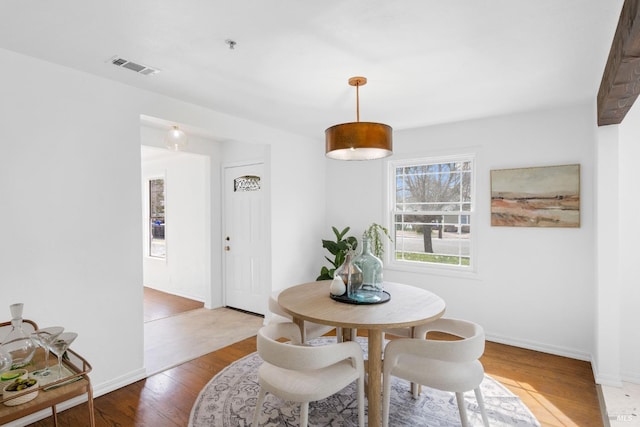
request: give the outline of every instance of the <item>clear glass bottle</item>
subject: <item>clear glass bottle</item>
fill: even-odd
[[[0,374],[11,369],[12,365],[12,359],[9,353],[0,345]]]
[[[342,279],[346,287],[347,297],[351,298],[354,288],[361,286],[363,278],[361,269],[352,262],[352,256],[349,252],[348,254],[346,254],[344,263],[337,268],[334,274],[334,277],[338,277]]]
[[[17,303],[10,306],[12,318],[11,322],[12,326],[11,330],[8,335],[3,338],[2,343],[2,347],[10,356],[12,360],[12,369],[20,368],[29,364],[36,350],[37,346],[23,328],[23,321],[22,317],[23,307],[23,303]]]
[[[363,278],[361,285],[355,289],[352,298],[361,302],[374,303],[383,300],[383,262],[371,252],[370,245],[370,241],[368,237],[363,237],[362,242],[362,252],[353,260],[353,264],[361,269]]]

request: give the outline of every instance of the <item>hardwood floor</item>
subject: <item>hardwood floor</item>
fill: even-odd
[[[590,363],[491,342],[487,342],[482,360],[486,373],[492,376],[521,398],[539,420],[542,426],[575,426],[586,427],[603,425],[596,389]],[[96,426],[101,427],[155,426],[187,426],[191,409],[200,391],[215,374],[234,361],[257,350],[255,336],[229,346],[145,379],[95,399]],[[59,426],[79,427],[88,425],[86,403],[59,413]],[[53,426],[53,419],[49,418],[30,425],[36,427]]]
[[[165,293],[149,287],[144,287],[144,322],[147,322],[175,315],[187,311],[204,307],[204,303],[186,298]]]
[[[484,355],[481,359],[486,373],[499,381],[520,398],[529,408],[543,426],[603,426],[597,391],[590,363],[582,361],[495,343],[487,342]]]

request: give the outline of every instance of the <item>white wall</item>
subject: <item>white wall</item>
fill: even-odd
[[[327,211],[325,207],[325,166],[323,130],[319,130],[319,140],[308,149],[300,144],[276,145],[271,146],[270,156],[272,187],[272,242],[273,276],[272,289],[276,290],[315,280],[319,272],[318,259],[323,259],[324,255],[321,240],[324,236],[325,215]]]
[[[178,152],[142,146],[142,208],[143,281],[143,285],[165,292],[204,302],[211,286],[211,218],[209,157],[185,152]],[[149,204],[149,179],[165,179],[165,232],[166,258],[149,257],[149,244],[150,232],[148,224]],[[143,131],[142,137],[143,143],[145,136]]]
[[[489,339],[553,353],[589,360],[593,351],[594,302],[595,295],[594,218],[594,175],[595,131],[593,107],[586,105],[563,109],[505,116],[394,132],[394,157],[454,154],[467,152],[476,153],[476,215],[473,236],[476,240],[478,274],[471,278],[433,273],[411,273],[385,269],[385,280],[403,282],[428,289],[445,298],[448,316],[468,318],[483,325]],[[581,164],[581,228],[526,228],[494,227],[490,226],[490,169],[570,164]],[[385,216],[382,209],[384,198],[384,159],[366,163],[327,161],[327,194],[328,212],[325,236],[331,237],[330,225],[351,226],[357,238],[370,222],[381,222]]]
[[[269,145],[261,145],[242,142],[233,142],[226,142],[222,144],[222,154],[225,164],[234,164],[250,162],[262,162],[267,163],[269,156]]]
[[[120,383],[124,377],[132,379],[143,377],[143,349],[141,225],[139,108],[147,95],[133,92],[130,88],[0,49],[0,115],[4,129],[0,159],[0,192],[2,199],[0,230],[0,278],[2,307],[14,302],[25,302],[24,316],[35,320],[42,326],[58,324],[79,334],[72,347],[89,359],[94,368],[92,375],[96,389],[108,389]]]
[[[639,187],[640,183],[640,169],[637,164],[640,157],[640,106],[637,101],[619,126],[619,162],[617,172],[619,187],[619,225],[618,242],[619,265],[618,283],[620,296],[618,310],[620,345],[620,375],[623,380],[640,384],[640,330],[638,326],[640,322],[640,285],[640,264],[638,260],[639,255],[640,229],[638,222],[638,214],[640,207]]]
[[[266,186],[269,192],[270,230],[270,262],[271,289],[276,290],[315,280],[319,271],[317,260],[323,258],[321,242],[325,220],[325,175],[324,144],[322,130],[317,141],[306,145],[295,142],[277,141],[261,149],[259,144],[233,142],[224,144],[223,155],[225,163],[232,164],[245,161],[258,160],[265,160],[266,172]],[[261,142],[255,138],[249,142]]]
[[[299,280],[302,275],[281,272],[296,260],[299,235],[289,230],[306,230],[304,241],[319,235],[324,211],[323,191],[313,196],[318,202],[318,211],[289,213],[291,197],[322,181],[322,157],[315,161],[316,142],[302,137],[172,99],[0,49],[0,115],[3,129],[0,159],[0,189],[2,208],[0,215],[0,264],[1,308],[14,302],[25,302],[25,317],[32,318],[42,325],[60,324],[80,334],[73,346],[93,364],[92,378],[96,396],[145,376],[143,361],[141,180],[140,130],[141,116],[155,117],[205,130],[218,141],[242,141],[270,145],[279,157],[272,168],[274,201],[271,216],[279,219],[272,229],[274,250],[279,254],[272,267],[274,276]],[[212,230],[212,259],[221,259],[220,232]],[[212,307],[221,305],[221,293],[211,295]],[[288,152],[310,165],[296,163]],[[287,218],[286,226],[280,222],[280,217]]]
[[[593,368],[596,380],[599,384],[621,386],[620,363],[620,307],[621,299],[619,275],[619,233],[620,225],[619,204],[620,199],[618,170],[619,160],[619,141],[618,125],[598,127],[597,157],[596,216],[596,246],[597,271],[596,278],[597,282],[596,307],[596,315],[594,327],[595,345]]]

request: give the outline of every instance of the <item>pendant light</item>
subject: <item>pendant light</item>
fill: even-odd
[[[383,158],[392,154],[392,128],[386,124],[369,122],[360,122],[359,105],[359,87],[365,85],[368,80],[364,77],[351,77],[348,84],[356,87],[356,99],[357,121],[333,126],[325,129],[326,156],[333,159],[342,160],[369,160]]]
[[[173,125],[167,134],[165,138],[166,147],[174,151],[179,151],[187,147],[187,136],[177,125]]]

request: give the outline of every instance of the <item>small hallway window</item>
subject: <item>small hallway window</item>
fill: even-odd
[[[166,258],[165,226],[165,187],[164,179],[151,179],[149,182],[149,257]]]

